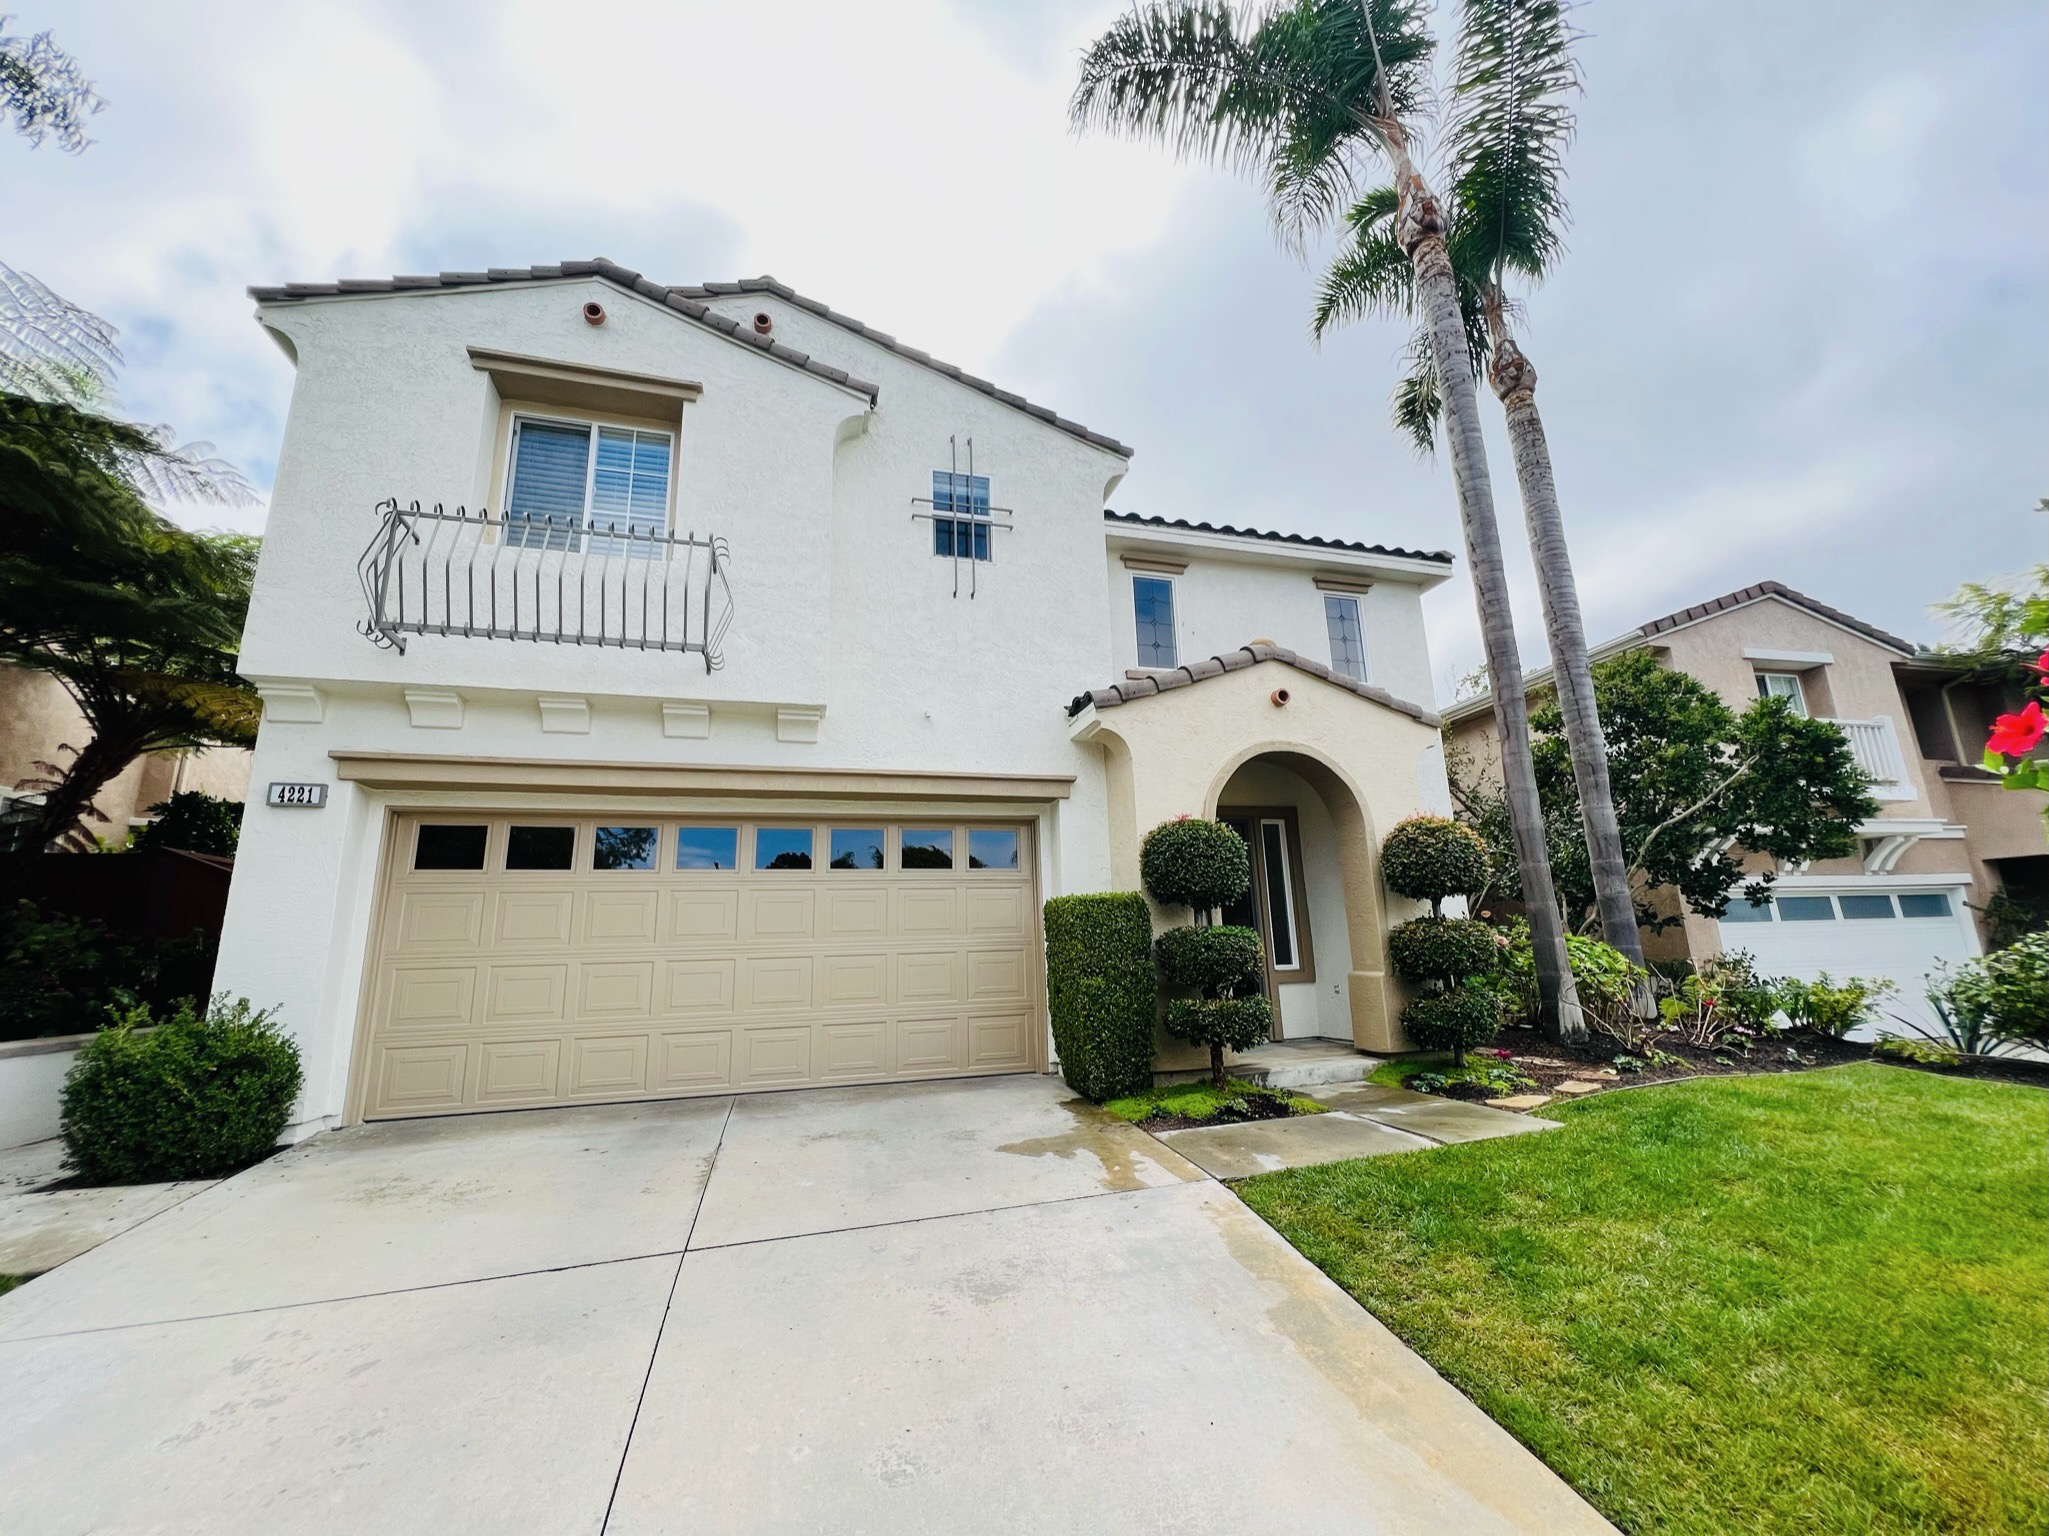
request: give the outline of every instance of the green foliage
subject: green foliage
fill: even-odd
[[[1164,1085],[1107,1102],[1103,1109],[1117,1118],[1136,1124],[1163,1114],[1190,1121],[1241,1120],[1277,1117],[1276,1110],[1291,1116],[1325,1113],[1329,1107],[1307,1096],[1268,1089],[1246,1081],[1231,1078],[1221,1090],[1208,1080]]]
[[[61,1125],[70,1168],[94,1183],[155,1182],[222,1177],[265,1156],[284,1129],[303,1080],[298,1046],[275,1020],[274,1010],[257,1010],[245,999],[230,1000],[217,996],[203,1017],[187,1004],[153,1027],[150,1011],[138,1006],[83,1046],[63,1088]]]
[[[1424,1049],[1451,1051],[1455,1065],[1463,1065],[1465,1051],[1496,1039],[1502,1024],[1501,1010],[1496,992],[1477,981],[1469,980],[1442,990],[1427,992],[1412,999],[1402,1012],[1402,1025],[1412,1040]]]
[[[78,918],[23,900],[0,908],[0,1041],[92,1032],[105,1024],[109,1010],[124,1012],[142,1004],[160,1011],[206,995],[213,969],[216,937],[201,930],[176,940],[156,940],[118,932],[97,921]]]
[[[2033,933],[2049,932],[2049,895],[2018,892],[2009,886],[2003,886],[1990,896],[1981,909],[1987,929],[1987,947],[1994,950],[2004,948]]]
[[[2024,936],[2012,944],[1957,966],[1938,968],[1926,994],[1942,1023],[1943,1037],[1963,1052],[1991,1054],[2001,1046],[2023,1041],[2049,1046],[2049,932]]]
[[[1395,824],[1382,843],[1381,856],[1383,878],[1389,889],[1399,895],[1430,903],[1433,917],[1440,914],[1442,901],[1448,897],[1476,894],[1487,886],[1488,852],[1483,840],[1471,829],[1449,818],[1414,816]]]
[[[148,808],[154,820],[136,832],[131,845],[138,849],[161,847],[232,858],[237,850],[244,809],[242,803],[196,791],[183,791]]]
[[[1640,894],[1639,919],[1655,931],[1681,920],[1653,910],[1655,892],[1677,892],[1696,913],[1718,917],[1740,890],[1744,899],[1768,893],[1773,877],[1746,871],[1745,853],[1766,854],[1783,864],[1849,856],[1857,852],[1856,826],[1878,812],[1845,737],[1831,722],[1794,716],[1782,699],[1757,699],[1739,716],[1697,678],[1662,666],[1653,652],[1639,648],[1595,665],[1593,676],[1622,843]],[[1532,709],[1533,747],[1551,862],[1562,905],[1574,927],[1592,918],[1596,905],[1563,720],[1554,700]],[[1514,851],[1498,786],[1468,759],[1449,759],[1461,818],[1487,838],[1495,878],[1487,896],[1519,897]]]
[[[1141,846],[1141,879],[1145,888],[1162,906],[1188,906],[1201,913],[1228,904],[1243,896],[1250,886],[1250,854],[1241,836],[1221,821],[1182,817],[1158,825],[1147,834]]]
[[[1270,1000],[1263,995],[1232,998],[1188,998],[1171,1000],[1167,1005],[1165,1019],[1167,1031],[1176,1038],[1211,1049],[1212,1056],[1212,1083],[1222,1083],[1221,1052],[1250,1050],[1270,1039],[1274,1016]]]
[[[1152,1080],[1157,994],[1151,957],[1152,917],[1144,897],[1136,893],[1076,894],[1052,898],[1044,904],[1049,1012],[1063,1078],[1081,1097],[1097,1103],[1148,1088]]]
[[[1924,1065],[1955,1065],[1962,1059],[1959,1048],[1945,1041],[1927,1037],[1913,1038],[1885,1033],[1872,1047],[1873,1055]]]
[[[2037,1089],[1861,1065],[1825,1071],[1706,1079],[1640,1092],[1605,1093],[1543,1111],[1565,1128],[1412,1157],[1371,1158],[1268,1175],[1235,1187],[1257,1213],[1623,1530],[1669,1536],[1826,1532],[1884,1536],[2049,1530],[2049,1349],[2049,1180],[2043,1173],[2049,1098]]]
[[[1824,972],[1811,982],[1788,978],[1782,985],[1781,1002],[1788,1019],[1796,1026],[1835,1038],[1843,1038],[1875,1016],[1879,1002],[1894,991],[1894,983],[1884,979],[1852,978],[1838,982]]]
[[[1491,974],[1500,966],[1505,941],[1492,926],[1474,919],[1430,917],[1416,919],[1396,926],[1389,934],[1390,960],[1398,975],[1408,982],[1451,982],[1465,977]]]
[[[56,44],[51,31],[28,35],[0,35],[0,118],[12,118],[14,131],[36,146],[52,135],[62,150],[76,154],[89,146],[83,119],[101,110],[104,104],[74,57]],[[0,13],[0,29],[13,19]]]
[[[1255,988],[1264,973],[1264,945],[1257,930],[1246,927],[1222,925],[1203,928],[1181,927],[1160,934],[1154,945],[1155,959],[1162,982],[1169,987],[1195,990],[1210,998],[1235,997]]]
[[[1401,1084],[1415,1091],[1442,1095],[1455,1088],[1471,1085],[1484,1090],[1489,1097],[1509,1097],[1534,1091],[1539,1087],[1538,1081],[1513,1064],[1507,1051],[1482,1053],[1462,1066],[1448,1065],[1409,1073]]]
[[[1622,953],[1599,939],[1578,935],[1567,935],[1568,958],[1583,1009],[1590,1026],[1631,1049],[1643,1046],[1642,1027],[1630,1012],[1633,990],[1646,980],[1646,973],[1633,965]],[[1511,1015],[1534,1024],[1539,1016],[1539,999],[1528,922],[1518,917],[1508,925],[1496,984]]]

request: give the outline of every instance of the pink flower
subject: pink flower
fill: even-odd
[[[2016,714],[2001,715],[1996,719],[1987,746],[1988,751],[2015,758],[2024,758],[2038,745],[2049,729],[2049,722],[2039,701],[2030,701],[2023,710]]]

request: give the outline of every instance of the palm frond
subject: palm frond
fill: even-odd
[[[82,405],[104,402],[111,396],[115,375],[122,361],[115,328],[103,319],[61,297],[36,278],[0,263],[0,391]]]
[[[1419,456],[1428,457],[1434,452],[1436,428],[1442,415],[1443,403],[1434,362],[1427,335],[1420,330],[1407,345],[1405,370],[1392,395],[1391,416],[1397,431],[1407,437]]]
[[[79,153],[91,143],[84,132],[84,119],[105,106],[75,59],[57,44],[49,30],[33,35],[7,35],[4,31],[14,18],[0,13],[0,117],[12,117],[14,129],[36,147],[53,135],[64,152]]]
[[[1361,215],[1367,203],[1356,204],[1349,219],[1356,234],[1353,243],[1336,256],[1320,281],[1311,320],[1311,338],[1320,343],[1329,330],[1370,317],[1410,314],[1414,303],[1414,267],[1393,236],[1393,216]]]
[[[1496,284],[1505,272],[1539,279],[1559,254],[1569,213],[1562,193],[1563,155],[1575,128],[1568,98],[1581,87],[1580,73],[1570,51],[1579,34],[1568,23],[1569,0],[1464,0],[1445,146],[1454,171],[1452,188],[1470,250],[1452,258],[1463,269],[1485,270]]]

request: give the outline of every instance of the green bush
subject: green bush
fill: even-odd
[[[1498,998],[1492,990],[1473,979],[1445,989],[1424,993],[1413,999],[1403,1011],[1402,1024],[1413,1041],[1426,1049],[1451,1051],[1455,1066],[1463,1067],[1465,1051],[1491,1042],[1499,1033],[1502,1021]]]
[[[1650,974],[1633,966],[1626,956],[1603,941],[1588,936],[1567,935],[1568,959],[1582,1007],[1590,1026],[1631,1050],[1644,1049],[1658,1029],[1654,1023],[1636,1019],[1630,1009],[1633,988]],[[1508,927],[1497,984],[1510,1015],[1534,1024],[1539,1015],[1539,997],[1527,920],[1517,917]]]
[[[1945,1041],[1924,1037],[1915,1039],[1886,1033],[1872,1047],[1873,1055],[1924,1065],[1957,1065],[1963,1055],[1957,1048]]]
[[[1152,962],[1152,918],[1145,898],[1135,892],[1057,896],[1044,904],[1049,1011],[1063,1078],[1075,1092],[1098,1103],[1151,1088],[1158,997]]]
[[[1383,841],[1381,852],[1382,874],[1387,887],[1398,895],[1429,902],[1433,916],[1440,916],[1443,899],[1474,894],[1485,888],[1489,871],[1486,844],[1474,830],[1445,817],[1415,816],[1396,823]]]
[[[1154,953],[1161,979],[1167,986],[1198,990],[1210,997],[1233,997],[1253,986],[1264,975],[1264,949],[1260,934],[1253,928],[1223,925],[1203,928],[1185,927],[1165,931],[1155,940]]]
[[[131,846],[137,849],[166,848],[231,858],[236,853],[245,805],[198,791],[181,791],[147,809],[153,820],[134,833]]]
[[[1188,906],[1201,913],[1234,902],[1250,889],[1250,853],[1242,838],[1223,822],[1184,817],[1157,825],[1146,836],[1141,847],[1141,876],[1144,887],[1162,906]]]
[[[1841,1039],[1874,1016],[1879,1002],[1894,991],[1894,984],[1882,979],[1851,978],[1838,983],[1824,971],[1812,982],[1790,979],[1784,982],[1780,1001],[1792,1024],[1828,1036]]]
[[[1472,919],[1430,917],[1416,919],[1396,926],[1390,933],[1390,961],[1399,976],[1413,983],[1434,981],[1449,982],[1470,976],[1488,975],[1498,968],[1503,951],[1503,942],[1491,925]]]
[[[1976,962],[1985,975],[1984,997],[1989,1028],[2000,1037],[2049,1045],[2049,932],[2037,932],[1995,951]]]
[[[1222,1090],[1229,1081],[1224,1069],[1224,1052],[1252,1049],[1270,1039],[1274,1017],[1271,1001],[1262,994],[1248,997],[1178,999],[1168,1002],[1165,1021],[1168,1032],[1177,1038],[1209,1048],[1212,1086]]]
[[[187,1003],[144,1035],[152,1021],[148,1009],[137,1006],[82,1047],[63,1088],[61,1127],[70,1168],[95,1183],[155,1182],[222,1177],[260,1159],[275,1146],[302,1084],[299,1048],[274,1020],[274,1010],[257,1010],[245,999],[229,1000],[222,994],[202,1017]]]

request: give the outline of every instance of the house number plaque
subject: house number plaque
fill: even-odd
[[[271,782],[268,786],[266,803],[271,806],[293,808],[319,808],[324,806],[327,796],[328,784],[316,782]]]

